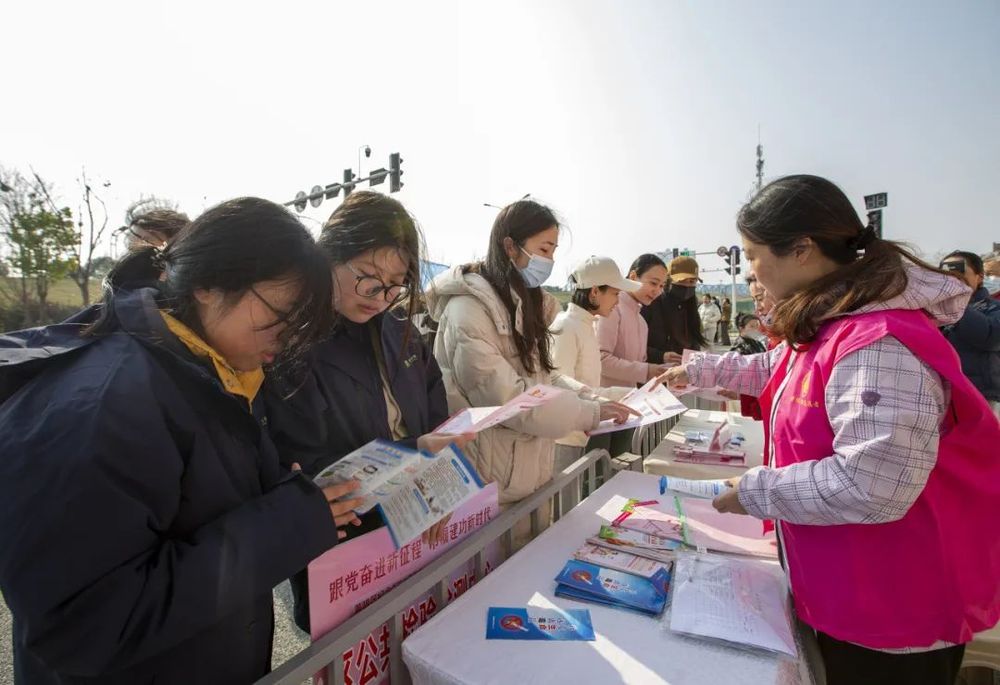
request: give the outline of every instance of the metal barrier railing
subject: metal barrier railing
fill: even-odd
[[[340,666],[343,653],[388,621],[390,633],[389,672],[392,685],[408,685],[411,681],[402,661],[401,645],[403,638],[402,612],[429,592],[433,592],[438,607],[444,607],[449,578],[455,570],[474,560],[476,578],[481,579],[485,574],[485,549],[501,537],[504,560],[512,554],[514,525],[528,517],[532,539],[542,531],[540,510],[551,500],[553,520],[557,520],[565,513],[560,492],[572,483],[579,487],[585,475],[591,484],[598,484],[598,462],[603,466],[604,478],[610,478],[612,472],[610,458],[606,450],[593,450],[583,456],[553,478],[534,494],[502,511],[500,515],[477,532],[407,579],[378,600],[321,638],[258,681],[256,685],[298,685],[331,664],[336,664],[330,671],[330,685],[343,685],[343,672]]]
[[[679,421],[679,416],[675,416],[664,420],[638,427],[633,434],[631,452],[643,458],[649,455],[662,441],[673,427]]]

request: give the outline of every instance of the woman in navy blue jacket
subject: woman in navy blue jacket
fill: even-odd
[[[318,244],[327,257],[334,287],[332,307],[337,317],[331,335],[311,350],[306,367],[285,381],[268,384],[267,395],[270,433],[286,466],[298,462],[305,473],[312,475],[373,439],[385,439],[436,452],[456,437],[432,435],[432,430],[448,418],[447,397],[438,364],[411,322],[419,300],[421,239],[414,220],[401,203],[383,194],[362,191],[350,194],[325,223]],[[293,579],[296,623],[308,631],[308,613],[304,572]],[[360,529],[348,529],[351,535],[367,532],[381,524],[375,511],[366,516]]]
[[[329,296],[329,273],[308,232],[285,209],[264,200],[243,198],[209,209],[161,252],[150,247],[129,255],[112,270],[103,302],[66,323],[0,337],[0,587],[13,615],[15,678],[20,684],[250,683],[269,672],[273,628],[272,587],[336,543],[340,527],[356,520],[350,510],[358,501],[330,504],[357,487],[356,483],[319,490],[309,479],[281,467],[255,399],[267,364],[284,348],[306,345],[314,327],[322,325]]]

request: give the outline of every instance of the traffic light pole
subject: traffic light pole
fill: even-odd
[[[731,304],[730,313],[731,321],[731,325],[735,325],[736,316],[735,318],[737,298],[737,269],[733,267],[732,271],[731,298],[730,302]]]
[[[301,212],[305,210],[307,203],[317,208],[324,199],[334,199],[343,189],[345,198],[357,187],[367,181],[371,187],[383,183],[388,177],[390,181],[390,192],[398,192],[403,185],[400,179],[402,172],[401,168],[402,159],[398,153],[391,153],[390,158],[390,169],[381,168],[372,170],[366,178],[355,179],[352,169],[344,169],[343,183],[335,183],[324,186],[315,185],[308,194],[300,190],[293,199],[282,204],[287,207],[294,206],[297,211]]]

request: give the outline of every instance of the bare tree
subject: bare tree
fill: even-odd
[[[79,242],[74,249],[75,267],[67,273],[80,290],[83,307],[90,306],[90,285],[94,271],[95,253],[106,232],[110,218],[104,201],[93,188],[84,167],[78,180],[82,197],[78,211],[77,224],[79,235]],[[33,171],[36,184],[44,194],[51,210],[57,207],[53,200],[43,180]],[[110,187],[110,181],[103,181],[102,188]]]

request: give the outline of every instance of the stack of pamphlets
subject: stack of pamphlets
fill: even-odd
[[[670,573],[667,568],[659,568],[649,579],[578,560],[569,560],[556,578],[556,596],[631,610],[650,616],[658,616],[664,609],[669,591]]]
[[[770,558],[777,558],[777,543],[773,532],[765,534],[760,521],[748,516],[736,516],[716,511],[709,500],[691,496],[668,495],[658,501],[637,503],[622,496],[612,497],[597,513],[615,527],[682,542],[686,548]],[[725,481],[698,481],[700,485],[714,491],[726,488]],[[668,489],[679,486],[681,479],[668,478]]]
[[[685,443],[681,445],[675,445],[673,449],[676,461],[744,467],[746,462],[746,454],[742,447],[745,440],[743,434],[734,430],[728,420],[723,420],[715,429],[711,436],[699,431],[685,431]]]
[[[588,542],[574,553],[574,558],[578,560],[643,577],[650,578],[660,569],[670,570],[670,561],[658,561],[633,554],[622,550],[594,544]]]
[[[608,549],[626,552],[632,555],[668,564],[673,560],[675,550],[683,548],[683,544],[679,541],[618,527],[602,525],[598,535],[587,539],[587,543]]]

